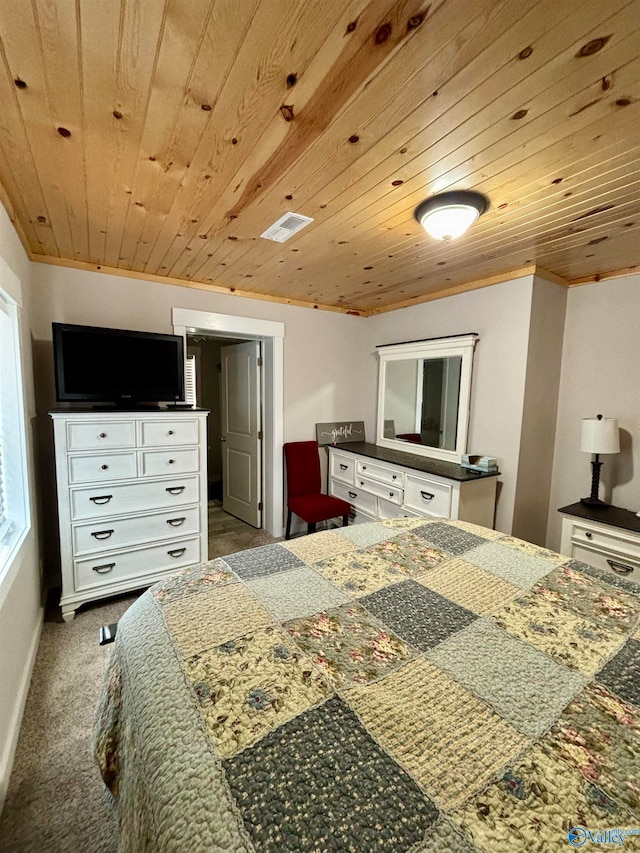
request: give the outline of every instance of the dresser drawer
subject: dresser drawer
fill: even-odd
[[[631,559],[626,556],[612,553],[602,552],[589,548],[581,544],[574,544],[572,550],[573,558],[603,570],[609,574],[627,578],[631,581],[640,584],[640,560]]]
[[[139,577],[143,587],[145,576],[170,568],[177,568],[200,562],[200,553],[199,538],[172,540],[163,544],[124,552],[111,552],[88,559],[74,561],[75,591],[81,591]]]
[[[379,497],[396,504],[401,505],[403,501],[403,490],[362,476],[357,476],[355,486]]]
[[[355,473],[356,461],[353,456],[343,455],[330,451],[330,477],[334,479],[353,486],[355,480]]]
[[[140,446],[156,447],[193,444],[198,444],[198,423],[196,419],[186,419],[166,420],[141,420],[140,425]]]
[[[106,488],[94,486],[70,490],[71,519],[75,521],[87,519],[110,517],[116,515],[190,504],[199,502],[199,476],[185,478],[168,479],[151,482],[138,482],[113,486]]]
[[[390,519],[408,517],[419,517],[418,513],[414,512],[396,504],[383,499],[378,499],[378,517],[381,519]]]
[[[182,450],[141,451],[141,476],[149,476],[166,475],[172,473],[180,473],[197,472],[199,465],[198,448]]]
[[[606,551],[611,550],[618,553],[623,553],[640,561],[640,537],[631,534],[627,536],[623,530],[606,530],[575,521],[573,525],[571,540],[576,545],[594,546],[598,549]]]
[[[135,446],[135,425],[133,421],[112,421],[106,422],[76,423],[67,423],[67,448],[71,451],[103,449],[115,449]]]
[[[403,488],[404,484],[404,474],[401,470],[382,464],[372,463],[367,460],[357,460],[356,477],[362,475],[379,481],[387,484]]]
[[[347,486],[343,484],[331,481],[331,493],[337,497],[342,499],[375,518],[377,510],[377,501],[376,497],[359,488]]]
[[[113,549],[152,541],[191,535],[199,533],[199,510],[197,506],[177,511],[170,510],[143,516],[107,520],[97,519],[93,522],[74,525],[72,531],[74,556]]]
[[[423,514],[442,517],[450,517],[451,507],[451,487],[443,483],[425,478],[407,474],[405,482],[405,505],[411,509],[417,510],[419,514]]]
[[[101,454],[69,457],[69,482],[72,484],[86,482],[102,482],[135,477],[137,472],[136,456],[135,452],[116,454]]]

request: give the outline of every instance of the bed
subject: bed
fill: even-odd
[[[121,851],[394,851],[468,853],[472,851],[560,851],[605,840],[638,850],[640,825],[640,586],[496,531],[441,519],[399,519],[332,530],[239,553],[186,569],[141,595],[120,621],[97,717],[94,751],[119,819]]]

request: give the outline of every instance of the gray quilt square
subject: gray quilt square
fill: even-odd
[[[640,597],[640,583],[629,578],[630,577],[616,575],[606,570],[597,568],[577,560],[569,559],[563,565],[567,566],[576,571],[581,572],[615,587]]]
[[[597,680],[625,701],[633,703],[640,707],[640,640],[630,639],[614,657],[607,663],[596,677]]]
[[[334,532],[348,539],[361,548],[365,548],[405,532],[401,530],[394,531],[388,527],[372,522],[370,523],[354,524],[344,528],[339,528]]]
[[[477,615],[415,581],[407,580],[384,588],[360,599],[359,603],[363,606],[409,644],[423,651],[437,645],[452,634],[462,629],[477,619]]]
[[[311,615],[340,605],[351,600],[330,582],[307,566],[265,577],[260,577],[247,580],[246,584],[272,613],[281,622],[300,617]]]
[[[305,565],[297,556],[277,543],[248,550],[225,556],[223,561],[243,580],[261,577],[287,571]]]
[[[534,738],[541,736],[558,718],[569,701],[584,688],[588,681],[586,677],[555,662],[542,652],[512,636],[489,621],[479,619],[468,627],[452,636],[427,654],[428,658],[493,707],[498,714],[525,735]]]
[[[543,558],[526,554],[521,551],[495,543],[486,543],[465,553],[464,559],[468,562],[487,570],[526,590],[530,588],[542,577],[557,568],[557,564]]]
[[[293,851],[366,851],[370,853],[395,853],[413,848],[438,816],[438,810],[408,774],[380,748],[363,727],[357,717],[341,699],[335,697],[289,721],[234,757],[223,762],[228,782],[255,850],[261,853]]]
[[[442,549],[455,556],[462,554],[479,545],[483,544],[486,540],[467,531],[450,525],[444,522],[433,522],[417,528],[411,532],[425,539],[429,544],[438,549]]]

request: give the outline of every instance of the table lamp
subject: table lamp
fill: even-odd
[[[609,454],[618,453],[620,449],[619,442],[619,432],[617,419],[609,418],[603,418],[603,414],[598,414],[596,418],[587,418],[582,420],[581,451],[596,454],[592,462],[592,476],[591,493],[589,497],[580,499],[582,504],[593,507],[605,507],[610,506],[598,497],[601,462],[599,458],[599,454]]]

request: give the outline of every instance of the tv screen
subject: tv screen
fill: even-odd
[[[53,323],[53,335],[56,387],[56,397],[59,402],[80,401],[113,402],[120,406],[142,402],[179,401],[184,400],[184,342],[182,336],[67,324]]]

